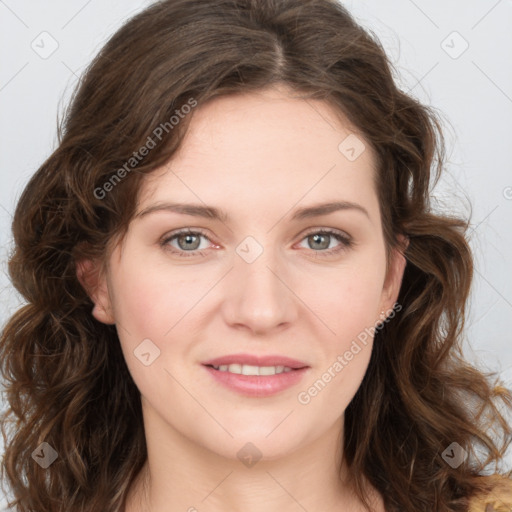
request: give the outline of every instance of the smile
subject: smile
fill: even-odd
[[[262,398],[271,396],[297,385],[312,368],[306,367],[295,369],[289,367],[279,366],[261,367],[257,366],[234,364],[217,366],[209,365],[202,365],[217,383],[231,391],[245,396]]]
[[[228,365],[219,365],[221,366],[210,365],[215,369],[220,371],[227,372],[236,374],[249,375],[260,375],[262,376],[273,375],[292,371],[293,369],[289,367],[283,366],[261,366],[234,364]]]

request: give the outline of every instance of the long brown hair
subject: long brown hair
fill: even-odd
[[[428,199],[443,167],[445,149],[437,112],[402,92],[393,81],[392,66],[378,40],[358,25],[337,1],[327,0],[163,0],[136,15],[115,33],[86,70],[58,129],[58,147],[33,175],[19,199],[12,224],[15,247],[8,264],[11,281],[27,302],[7,322],[0,341],[1,367],[9,408],[2,418],[5,452],[1,477],[7,478],[18,512],[123,511],[128,489],[147,458],[139,392],[125,364],[115,327],[97,322],[91,314],[92,302],[76,277],[78,258],[107,258],[113,246],[123,237],[134,211],[142,179],[172,156],[182,141],[194,110],[213,97],[258,89],[281,82],[306,98],[323,99],[348,118],[375,150],[378,160],[378,191],[388,255],[400,234],[408,236],[407,263],[398,302],[404,309],[379,331],[363,383],[346,411],[344,449],[356,489],[363,500],[364,477],[383,494],[387,511],[467,511],[469,498],[488,489],[480,476],[491,463],[499,464],[511,438],[511,428],[499,411],[500,406],[512,407],[512,394],[463,360],[461,349],[465,310],[474,268],[467,238],[468,220],[433,212]],[[442,452],[454,442],[468,452],[467,458],[457,469],[446,462]],[[43,441],[59,454],[45,470],[33,458]],[[139,149],[153,145],[144,156]]]

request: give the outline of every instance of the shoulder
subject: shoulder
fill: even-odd
[[[481,478],[485,479],[486,486],[491,489],[487,494],[475,496],[471,501],[470,507],[468,512],[512,512],[512,478],[503,475],[495,474],[496,475],[484,476]]]

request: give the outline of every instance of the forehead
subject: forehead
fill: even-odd
[[[318,200],[356,200],[365,202],[370,210],[376,198],[374,185],[375,159],[372,148],[338,111],[324,101],[303,98],[297,93],[282,87],[274,87],[264,90],[215,98],[195,109],[186,135],[181,146],[168,163],[145,177],[139,197],[139,206],[143,207],[151,202],[175,199],[222,204],[228,197],[237,204],[258,207],[266,203],[291,205],[303,197],[312,203]]]

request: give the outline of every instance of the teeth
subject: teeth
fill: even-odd
[[[251,375],[263,375],[261,376],[278,374],[292,371],[292,368],[287,367],[283,366],[273,366],[261,367],[249,365],[231,364],[229,365],[212,366],[217,370],[236,374]]]

